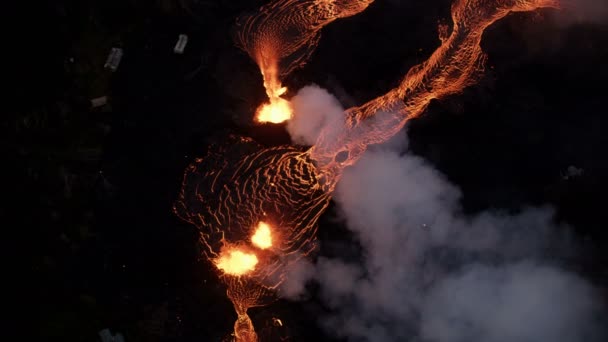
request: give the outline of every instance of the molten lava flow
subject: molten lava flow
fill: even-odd
[[[286,146],[264,149],[250,139],[230,137],[225,145],[211,147],[207,156],[198,159],[186,169],[182,190],[174,208],[178,216],[198,227],[204,254],[221,272],[221,278],[227,285],[227,293],[237,312],[234,334],[237,341],[255,341],[257,337],[247,313],[248,308],[266,304],[274,300],[275,289],[284,280],[287,269],[291,263],[310,253],[315,247],[316,222],[329,203],[330,194],[324,192],[318,182],[313,163],[307,152],[296,147]],[[246,258],[247,254],[256,258]]]
[[[280,97],[288,90],[281,85],[281,80],[295,69],[304,65],[318,44],[320,37],[320,30],[326,25],[337,19],[351,16],[357,14],[366,9],[373,0],[276,0],[262,7],[254,14],[240,17],[237,21],[237,29],[234,36],[236,44],[250,55],[257,63],[263,76],[263,84],[270,102],[263,105],[258,109],[256,117],[257,122],[268,122],[279,123],[290,119],[292,112],[286,100]]]
[[[253,245],[261,249],[266,249],[272,247],[272,237],[270,227],[266,222],[260,222],[254,234],[251,239]]]
[[[445,27],[439,29],[441,45],[426,61],[410,69],[397,88],[361,106],[348,109],[344,121],[328,124],[310,151],[311,156],[318,168],[326,190],[332,191],[344,168],[355,163],[367,148],[368,145],[382,143],[401,130],[408,120],[419,116],[424,112],[431,100],[444,98],[449,95],[461,92],[464,88],[474,83],[483,69],[485,57],[480,45],[482,35],[486,28],[511,12],[529,11],[544,7],[559,8],[558,0],[458,0],[452,4],[452,16],[453,26],[451,34],[447,38]]]
[[[237,341],[257,341],[257,335],[247,312],[248,308],[266,304],[274,298],[274,290],[282,282],[291,263],[314,250],[317,221],[328,205],[333,191],[345,167],[355,164],[369,145],[384,142],[400,130],[408,120],[422,114],[431,100],[459,92],[473,83],[483,68],[484,56],[480,44],[484,29],[513,11],[529,11],[543,7],[558,7],[557,0],[456,0],[452,7],[453,26],[450,34],[444,26],[440,31],[441,45],[425,62],[410,69],[397,88],[361,106],[347,110],[345,117],[325,126],[314,146],[307,151],[289,146],[262,148],[249,139],[231,137],[225,146],[211,148],[205,158],[198,159],[186,169],[182,190],[175,206],[176,215],[198,227],[205,254],[223,272],[222,279],[227,285],[227,294],[234,306],[237,316],[233,335]],[[371,1],[341,1],[319,0],[313,1],[279,0],[263,7],[259,15],[246,18],[238,36],[241,47],[255,59],[263,73],[266,89],[277,90],[275,99],[281,99],[280,77],[305,61],[317,42],[320,28],[335,19],[361,12]],[[269,221],[277,228],[265,227],[260,223]],[[235,249],[225,246],[243,246]],[[257,227],[253,234],[250,227]]]
[[[258,258],[255,254],[244,252],[240,250],[236,249],[232,249],[223,253],[222,253],[216,261],[216,266],[225,273],[230,275],[239,276],[246,274],[254,270],[258,262]]]

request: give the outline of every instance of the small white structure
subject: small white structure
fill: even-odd
[[[106,96],[102,96],[92,99],[91,100],[91,106],[94,108],[100,107],[106,105],[108,101],[108,97]]]
[[[179,54],[183,54],[185,48],[188,42],[188,36],[184,34],[180,34],[178,38],[178,40],[174,48],[174,53]]]
[[[108,68],[112,70],[113,72],[116,71],[120,63],[123,56],[123,50],[120,48],[112,48],[108,56],[104,65],[104,68]]]
[[[106,328],[98,332],[102,342],[125,342],[124,338],[121,333],[117,333],[114,337],[111,333],[110,330]]]
[[[562,177],[565,181],[566,180],[582,176],[584,172],[584,169],[580,168],[575,167],[577,166],[570,165],[565,172],[562,173]]]

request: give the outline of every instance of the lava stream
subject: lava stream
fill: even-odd
[[[205,255],[217,266],[221,278],[227,285],[227,293],[237,313],[233,336],[238,341],[257,341],[258,337],[247,313],[248,308],[266,304],[275,298],[275,289],[284,281],[287,270],[294,261],[311,253],[315,247],[317,220],[327,207],[344,168],[355,163],[369,145],[384,142],[399,131],[408,120],[422,114],[431,100],[459,92],[475,82],[483,68],[484,56],[480,44],[484,29],[513,11],[529,11],[544,7],[559,7],[556,0],[456,0],[452,7],[453,27],[449,36],[445,28],[441,30],[441,45],[425,62],[410,69],[397,88],[359,107],[348,109],[345,118],[327,125],[314,145],[307,151],[291,146],[263,148],[249,139],[232,137],[225,145],[211,148],[207,156],[198,159],[186,169],[181,192],[174,209],[178,216],[198,227]],[[263,7],[257,15],[244,17],[237,38],[242,48],[256,60],[262,72],[266,89],[278,100],[283,90],[279,78],[305,62],[318,41],[320,28],[337,18],[355,14],[366,8],[372,1],[311,1],[279,0]]]
[[[291,119],[292,111],[287,101],[281,97],[287,90],[280,81],[295,69],[304,65],[318,44],[320,37],[320,31],[323,27],[337,19],[351,16],[357,14],[366,9],[373,0],[276,0],[262,7],[254,14],[242,16],[237,20],[237,28],[234,35],[236,44],[250,55],[257,63],[263,77],[263,82],[269,102],[261,105],[256,112],[256,121],[278,123]]]
[[[559,2],[555,0],[458,0],[453,3],[451,12],[453,24],[452,33],[445,38],[445,28],[440,30],[441,45],[426,61],[411,68],[397,87],[383,95],[360,106],[348,109],[342,121],[327,125],[309,152],[317,167],[326,190],[332,192],[344,168],[355,163],[362,155],[369,145],[384,142],[401,130],[408,120],[423,114],[431,100],[444,98],[449,95],[461,92],[466,86],[473,85],[483,70],[485,56],[480,45],[483,33],[488,26],[512,12],[529,11],[546,7],[559,8]]]

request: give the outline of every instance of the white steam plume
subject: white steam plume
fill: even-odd
[[[551,267],[539,265],[529,262],[522,262],[498,267],[494,267],[478,264],[470,265],[463,271],[447,277],[440,282],[429,291],[423,308],[421,322],[421,335],[428,341],[476,341],[499,342],[522,341],[593,341],[595,328],[592,313],[596,305],[593,290],[584,280],[573,274]]]
[[[300,89],[296,95],[290,101],[294,111],[294,115],[288,122],[287,129],[294,143],[302,145],[313,145],[316,141],[320,132],[327,124],[344,116],[344,110],[337,99],[322,88],[313,84]]]
[[[566,228],[555,224],[553,211],[550,207],[526,208],[515,214],[497,210],[484,212],[471,216],[463,214],[460,206],[461,192],[423,159],[407,152],[405,134],[386,144],[370,148],[356,165],[346,170],[336,190],[334,198],[340,215],[361,246],[362,256],[347,258],[319,258],[315,265],[308,264],[292,271],[283,293],[286,298],[300,298],[308,280],[319,284],[322,298],[333,313],[319,321],[328,331],[351,341],[490,342],[526,341],[601,341],[603,330],[597,319],[606,311],[599,305],[593,286],[586,280],[560,266],[558,260],[573,251]],[[329,101],[318,87],[305,98],[311,103],[335,104],[333,109],[326,108],[324,112],[329,113],[341,109],[337,101]]]

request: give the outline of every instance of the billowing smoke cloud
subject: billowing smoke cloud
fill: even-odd
[[[563,4],[565,8],[561,15],[565,21],[578,22],[582,21],[587,22],[593,22],[606,25],[607,24],[606,19],[608,19],[608,2],[595,0],[563,0]]]
[[[315,271],[315,266],[307,259],[299,255],[297,261],[291,262],[284,281],[283,281],[279,290],[279,296],[292,299],[300,299],[304,297],[305,293],[305,286],[308,281],[313,278]]]
[[[342,118],[344,114],[344,110],[338,100],[325,90],[316,85],[311,85],[300,89],[296,95],[290,101],[294,111],[294,115],[292,119],[288,121],[287,129],[294,143],[304,145],[313,145],[317,139],[322,128],[329,124],[333,121]]]
[[[345,171],[334,196],[339,214],[360,245],[360,253],[335,253],[341,257],[320,257],[314,265],[304,262],[292,270],[281,294],[288,298],[300,298],[305,290],[304,282],[313,281],[319,285],[322,298],[333,313],[319,321],[330,332],[353,341],[410,341],[443,342],[482,341],[489,342],[525,341],[554,341],[569,342],[602,340],[598,318],[603,309],[599,306],[594,289],[588,282],[564,267],[559,261],[574,251],[567,229],[555,223],[553,210],[548,207],[522,209],[517,213],[495,210],[468,216],[462,213],[460,204],[461,192],[427,162],[407,151],[407,140],[404,134],[381,146],[376,146],[367,151],[359,162]]]
[[[525,262],[496,267],[492,267],[480,264],[470,265],[463,271],[448,277],[432,288],[427,297],[422,313],[421,335],[428,341],[477,341],[498,342],[521,341],[594,341],[594,318],[592,314],[595,306],[593,291],[585,281],[573,274],[550,267]]]

